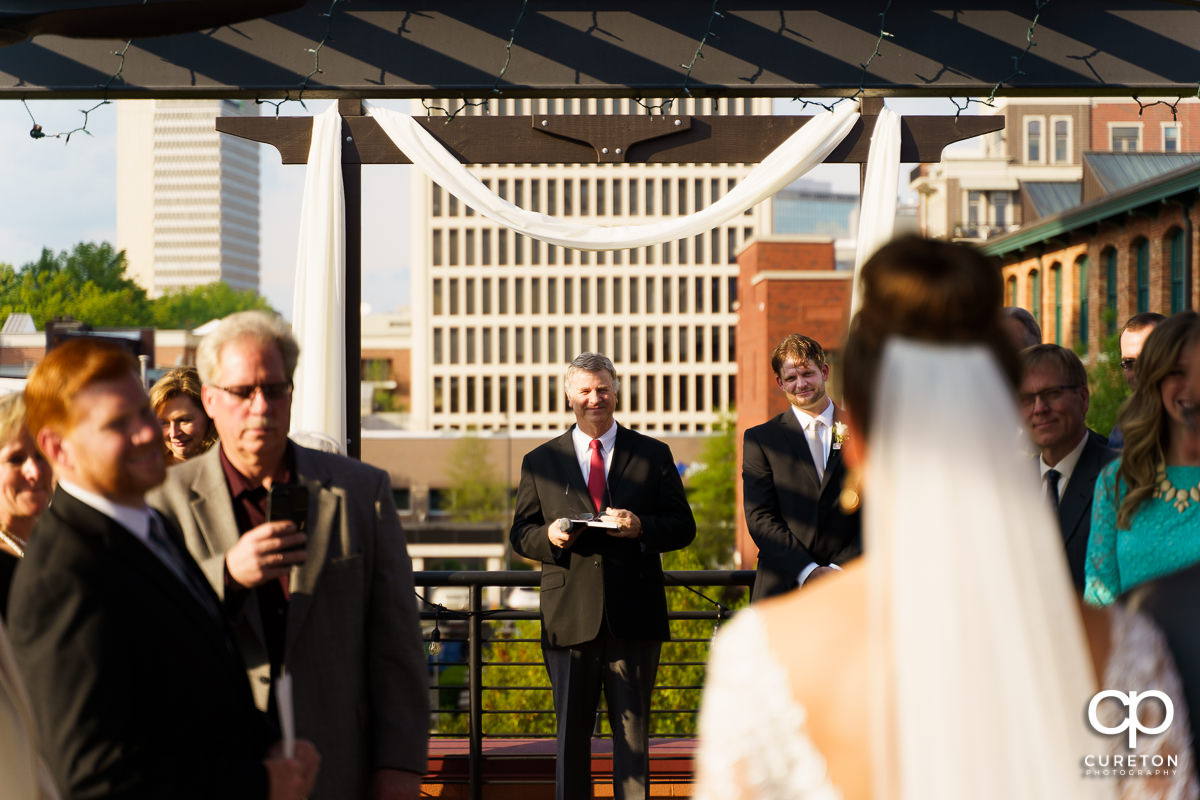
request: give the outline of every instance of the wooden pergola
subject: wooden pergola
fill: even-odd
[[[114,0],[45,0],[43,14],[0,0],[0,42],[17,41],[0,49],[0,99],[225,97],[262,100],[338,98],[343,121],[343,177],[346,195],[346,344],[348,449],[358,455],[361,262],[361,164],[408,163],[374,121],[362,113],[363,98],[686,97],[854,97],[862,100],[863,119],[827,161],[864,163],[874,120],[885,96],[946,96],[984,98],[1008,95],[1196,96],[1200,3],[1062,0],[982,0],[958,3],[955,10],[817,0],[767,4],[737,0],[708,4],[653,0],[611,2],[454,0],[426,3],[355,0],[149,0],[122,5]],[[430,117],[424,127],[465,163],[757,162],[809,118],[672,115],[670,106],[653,116]],[[1000,129],[1001,117],[906,117],[901,161],[936,162],[946,144]],[[305,163],[311,134],[311,117],[219,118],[219,131],[275,145],[285,163]]]

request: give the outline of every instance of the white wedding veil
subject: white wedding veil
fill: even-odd
[[[1085,708],[1096,687],[1056,521],[1039,490],[1034,464],[1021,452],[1020,423],[1011,391],[991,353],[982,345],[941,345],[894,338],[887,344],[878,376],[866,469],[864,531],[868,568],[869,637],[874,675],[871,724],[876,797],[892,800],[1055,800],[1112,797],[1113,781],[1082,779],[1081,759],[1089,750]]]

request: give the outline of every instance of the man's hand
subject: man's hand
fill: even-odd
[[[297,739],[295,743],[295,758],[287,758],[283,756],[281,743],[277,743],[271,748],[263,762],[268,771],[269,793],[270,800],[305,800],[312,790],[318,771],[321,759],[314,745],[310,741]]]
[[[601,521],[618,524],[616,530],[609,529],[605,532],[614,537],[638,539],[642,536],[642,526],[639,518],[633,512],[623,509],[605,508],[605,512],[601,517]]]
[[[226,554],[225,561],[227,571],[234,582],[245,588],[252,588],[287,575],[292,565],[304,562],[306,556],[303,546],[307,538],[305,534],[296,532],[294,522],[283,520],[264,523],[246,532]],[[287,552],[283,550],[294,547],[299,549]]]
[[[566,518],[561,518],[556,520],[548,526],[547,530],[549,540],[551,544],[560,548],[568,548],[573,542],[578,534],[571,532],[573,527],[570,521]]]
[[[420,795],[421,777],[418,773],[395,769],[379,769],[374,774],[372,793],[373,800],[418,800]]]

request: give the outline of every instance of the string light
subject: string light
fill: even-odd
[[[515,39],[517,31],[523,21],[528,5],[528,0],[523,0],[520,10],[514,23],[509,31],[509,38],[505,46],[505,58],[502,68],[491,86],[490,95],[498,97],[501,93],[499,86],[504,77],[511,62],[511,52]],[[489,99],[479,100],[463,100],[459,106],[451,110],[443,106],[431,105],[428,101],[423,99],[422,103],[428,116],[434,111],[441,111],[446,117],[445,122],[448,123],[469,107],[483,107],[486,113],[488,107]]]
[[[313,67],[304,77],[297,88],[297,96],[294,101],[299,103],[303,109],[308,110],[303,98],[304,92],[308,89],[310,80],[316,75],[324,73],[320,65],[320,55],[326,44],[333,40],[333,25],[334,11],[344,0],[332,0],[328,9],[320,14],[327,19],[326,30],[322,39],[315,47],[307,48],[307,52],[313,55]],[[255,103],[269,105],[274,108],[276,117],[278,117],[282,106],[288,102],[293,102],[290,89],[285,91],[284,97],[278,101],[256,98]]]
[[[47,134],[44,130],[42,125],[38,123],[28,103],[24,98],[21,102],[32,120],[32,125],[29,135],[36,140],[46,138],[63,139],[65,144],[69,144],[71,136],[77,133],[83,133],[91,137],[91,132],[88,128],[91,114],[101,107],[111,103],[108,93],[113,83],[122,78],[126,60],[126,55],[132,43],[132,39],[125,41],[124,47],[119,51],[112,52],[119,60],[118,68],[101,86],[103,93],[102,99],[89,109],[79,109],[84,118],[82,124],[73,129],[52,134]]]
[[[685,95],[689,98],[693,97],[688,85],[693,70],[698,60],[703,58],[703,50],[708,40],[720,38],[713,30],[714,21],[718,19],[725,19],[718,9],[718,0],[713,0],[710,10],[705,33],[700,39],[697,47],[689,63],[679,65],[684,71],[684,76],[680,92],[672,97],[654,104],[648,104],[639,97],[634,99],[637,104],[646,110],[647,114],[651,114],[655,112],[668,113],[676,100]]]

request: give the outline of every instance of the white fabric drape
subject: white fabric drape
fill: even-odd
[[[870,497],[864,508],[864,543],[868,561],[870,662],[875,670],[871,736],[877,797],[886,800],[1058,800],[1111,797],[1113,781],[1080,779],[1080,760],[1090,749],[1083,712],[1096,688],[1057,524],[1015,435],[1021,425],[1012,396],[989,352],[981,346],[951,346],[896,340],[887,345],[880,374],[865,481]]]
[[[526,211],[498,197],[416,122],[406,114],[364,103],[365,112],[374,118],[402,152],[430,178],[480,214],[517,232],[552,244],[584,250],[606,250],[631,248],[671,241],[706,232],[739,215],[794,181],[826,158],[848,134],[860,117],[857,103],[846,103],[832,112],[816,115],[754,168],[735,188],[705,209],[684,217],[644,224],[606,227],[565,221],[540,213]]]
[[[341,161],[341,119],[335,102],[328,110],[314,117],[301,214],[293,304],[292,327],[300,346],[300,362],[295,376],[290,431],[324,433],[346,447],[345,317],[345,208]]]
[[[870,146],[860,207],[850,313],[851,319],[858,310],[861,302],[859,277],[863,263],[884,244],[894,238],[901,131],[901,117],[884,106],[876,119]]]

